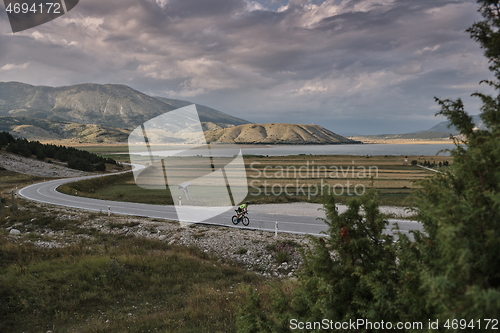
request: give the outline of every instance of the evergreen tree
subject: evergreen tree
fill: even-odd
[[[7,140],[4,136],[0,135],[0,147],[6,146],[8,144]]]
[[[495,96],[475,93],[483,102],[481,118],[488,129],[476,130],[471,116],[466,113],[461,100],[437,100],[441,107],[440,115],[444,115],[463,134],[463,139],[454,138],[456,148],[450,152],[454,162],[443,172],[421,182],[422,189],[417,196],[417,210],[426,232],[415,232],[413,241],[401,234],[396,242],[382,232],[387,223],[378,210],[376,195],[371,193],[351,201],[347,212],[340,214],[336,211],[334,197],[328,197],[324,205],[327,217],[328,238],[313,238],[315,250],[305,255],[296,288],[288,298],[285,293],[278,293],[279,304],[266,309],[253,293],[247,307],[247,316],[239,315],[239,329],[243,332],[275,332],[290,331],[287,321],[290,317],[304,321],[320,321],[325,318],[335,321],[363,318],[375,321],[424,322],[423,331],[428,331],[428,320],[440,319],[440,331],[485,331],[486,319],[498,319],[500,315],[500,211],[500,92]],[[496,91],[500,91],[500,0],[479,0],[483,21],[475,23],[468,31],[474,39],[480,43],[490,61],[490,68],[496,80],[487,81]],[[435,162],[424,161],[423,166],[435,166]],[[460,325],[453,327],[453,319]],[[466,328],[461,324],[465,318]]]
[[[30,151],[29,147],[25,144],[20,147],[19,154],[25,157],[30,157],[32,154],[31,149]]]
[[[95,166],[95,170],[98,171],[105,171],[106,169],[106,167],[104,163],[102,162],[101,162]]]
[[[43,146],[42,146],[37,149],[36,154],[37,159],[41,160],[45,159],[46,155],[45,153],[45,149],[44,150]]]
[[[383,312],[388,320],[397,314],[395,301],[396,295],[395,283],[398,279],[396,272],[396,256],[393,245],[393,237],[382,233],[388,223],[378,209],[376,193],[371,192],[364,196],[350,200],[346,213],[339,214],[335,207],[335,197],[330,195],[324,205],[327,218],[325,221],[328,225],[328,238],[312,238],[315,244],[314,251],[306,256],[300,278],[300,286],[297,290],[294,300],[294,310],[299,318],[308,321],[320,321],[324,318],[340,321],[358,318],[365,318],[377,321]],[[360,213],[363,208],[364,214]]]
[[[68,167],[74,169],[91,172],[95,170],[92,164],[87,160],[82,158],[76,157],[70,157],[68,161]]]
[[[10,142],[12,143],[9,143],[6,149],[7,151],[12,153],[14,154],[18,154],[19,152],[19,146],[14,142]]]
[[[116,165],[116,161],[110,158],[104,158],[93,153],[91,153],[71,147],[58,146],[47,144],[42,144],[37,141],[29,141],[21,138],[15,139],[9,133],[1,132],[0,135],[0,149],[3,145],[7,145],[6,151],[16,154],[20,154],[28,158],[35,154],[38,159],[43,160],[46,158],[53,158],[63,162],[68,162],[68,167],[85,171],[94,171],[94,164],[101,171],[105,170],[105,163],[114,164]]]
[[[10,143],[15,142],[15,140],[10,133],[6,132],[0,132],[0,147],[8,145]]]
[[[444,173],[422,183],[423,187],[419,201],[419,212],[428,234],[425,251],[430,254],[423,266],[424,285],[430,290],[428,304],[436,307],[440,320],[453,319],[476,320],[486,318],[499,318],[500,312],[500,215],[500,94],[493,96],[475,93],[483,101],[481,117],[487,130],[474,130],[475,126],[470,115],[465,110],[461,100],[437,100],[442,108],[438,114],[446,116],[465,138],[461,140],[455,139],[456,148],[450,152],[454,159],[453,165]],[[475,23],[468,31],[474,39],[480,43],[490,63],[490,70],[495,74],[495,80],[485,81],[498,91],[500,87],[500,9],[498,0],[480,0],[480,11],[484,17],[483,21]]]
[[[304,322],[320,322],[326,318],[335,322],[363,319],[373,322],[404,322],[422,318],[427,322],[431,314],[425,302],[426,298],[422,291],[418,265],[420,252],[406,236],[400,234],[398,242],[394,242],[393,236],[383,232],[389,223],[379,211],[376,191],[371,191],[359,198],[353,198],[348,204],[348,210],[341,214],[337,212],[334,194],[325,198],[324,206],[328,228],[327,237],[311,237],[314,246],[312,251],[303,253],[304,261],[298,275],[298,281],[291,295],[275,290],[271,297],[273,301],[269,309],[265,308],[254,292],[250,292],[248,302],[238,318],[239,332],[290,332],[290,318],[296,318]],[[344,330],[346,332],[372,332],[368,326]],[[322,332],[322,329],[306,331]],[[415,236],[420,239],[420,234]]]

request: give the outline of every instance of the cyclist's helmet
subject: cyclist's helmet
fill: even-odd
[[[248,201],[246,201],[247,206],[249,204],[251,203]]]

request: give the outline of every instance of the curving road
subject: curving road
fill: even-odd
[[[60,185],[74,181],[105,176],[108,175],[99,175],[95,176],[91,176],[61,179],[34,184],[23,188],[18,191],[18,194],[27,199],[39,202],[68,207],[94,211],[108,212],[120,214],[152,218],[174,220],[179,220],[176,213],[174,206],[165,206],[124,202],[101,200],[68,195],[61,193],[56,190]],[[249,229],[253,229],[271,231],[275,231],[277,226],[279,232],[318,235],[327,230],[327,226],[322,220],[315,217],[260,213],[249,213],[250,222]],[[398,224],[401,233],[409,233],[410,230],[422,230],[422,225],[416,221],[390,219],[390,224],[386,230],[387,233],[393,233],[392,228]],[[202,224],[209,224],[235,227],[231,221],[234,211],[230,211],[207,220]],[[135,164],[133,168],[144,168],[144,166]],[[121,173],[130,172],[130,171],[119,172]],[[243,227],[239,225],[237,227]]]

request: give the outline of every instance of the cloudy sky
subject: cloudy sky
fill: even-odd
[[[147,94],[193,101],[257,123],[278,122],[318,124],[336,132],[365,134],[402,133],[426,129],[443,120],[434,116],[438,108],[433,98],[463,98],[470,113],[478,114],[479,101],[469,95],[478,90],[487,91],[486,86],[479,86],[478,81],[490,77],[481,49],[464,30],[480,18],[475,1],[427,0],[136,0],[80,0],[78,6],[62,17],[46,24],[15,34],[11,31],[6,13],[0,6],[0,81],[18,81],[36,85],[58,86],[89,82],[126,84]]]

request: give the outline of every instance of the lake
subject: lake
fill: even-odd
[[[452,144],[355,144],[349,145],[267,145],[241,146],[244,155],[258,155],[281,156],[305,154],[310,155],[368,155],[372,156],[379,155],[405,155],[432,156],[445,149],[452,149],[456,146]],[[153,150],[153,155],[160,156],[169,156],[173,155],[182,156],[191,156],[200,154],[200,150],[195,149],[185,150]],[[231,145],[232,148],[226,148],[222,144],[212,149],[212,156],[233,156],[238,154],[239,150],[234,148],[238,146]],[[148,152],[134,152],[134,155],[148,156]],[[445,156],[450,156],[449,152],[441,152],[440,155]]]

